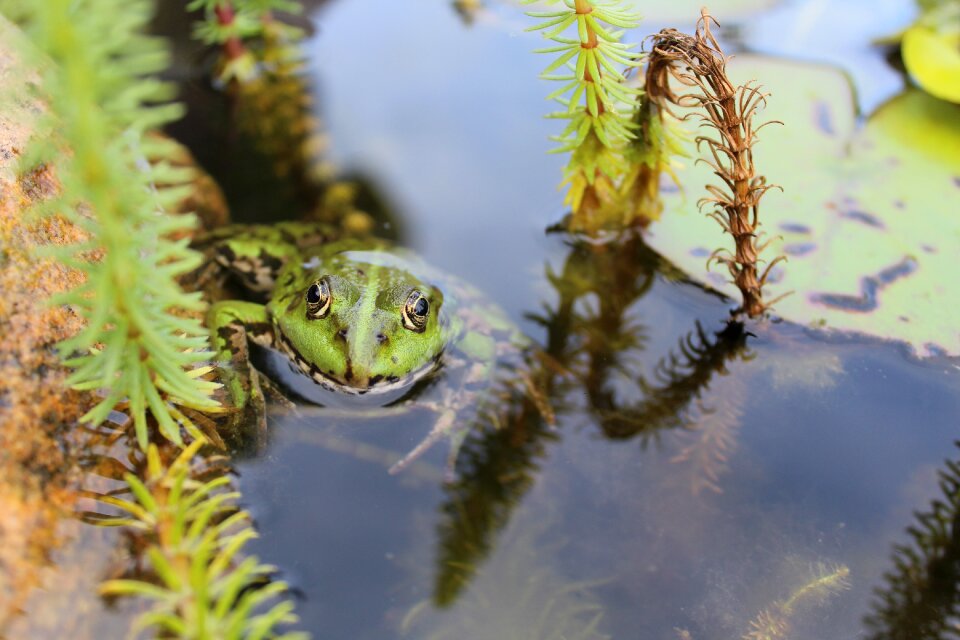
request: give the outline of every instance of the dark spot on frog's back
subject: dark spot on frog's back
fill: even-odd
[[[238,259],[235,252],[227,243],[216,247],[216,256],[219,262],[228,266]]]
[[[217,330],[217,334],[220,339],[227,343],[231,342],[234,336],[239,333],[239,329],[237,325],[232,323],[219,327]]]
[[[258,256],[258,259],[263,266],[274,272],[279,270],[282,265],[282,261],[277,257],[263,249],[261,249]]]

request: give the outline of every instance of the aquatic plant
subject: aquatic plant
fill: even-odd
[[[680,339],[678,348],[659,361],[654,370],[652,381],[642,377],[637,381],[645,397],[638,405],[626,407],[594,407],[595,414],[601,419],[601,426],[608,437],[618,439],[655,435],[660,431],[684,426],[684,410],[706,390],[715,375],[727,373],[727,364],[736,359],[748,359],[752,356],[747,350],[747,335],[739,323],[730,323],[710,337],[698,322],[695,329]]]
[[[150,568],[146,575],[108,580],[101,585],[101,593],[107,596],[139,596],[152,603],[150,609],[139,616],[132,631],[134,635],[150,628],[160,637],[241,639],[266,638],[303,639],[305,634],[280,632],[280,627],[296,622],[292,601],[283,598],[288,586],[271,578],[275,568],[260,563],[255,556],[239,559],[246,544],[256,536],[247,513],[237,507],[238,493],[231,490],[229,475],[217,474],[210,480],[194,479],[192,467],[205,440],[196,440],[180,452],[169,465],[164,465],[157,445],[148,446],[143,480],[130,472],[123,475],[134,499],[128,500],[108,495],[100,496],[98,501],[117,510],[119,515],[103,515],[95,520],[101,526],[124,526],[136,535]]]
[[[478,416],[476,427],[465,439],[457,457],[458,474],[455,481],[444,486],[445,499],[440,508],[441,516],[437,528],[438,554],[432,601],[439,607],[451,607],[468,587],[494,547],[494,536],[507,525],[514,510],[532,486],[548,442],[555,441],[558,436],[548,423],[537,395],[528,393],[528,384],[524,382],[524,375],[537,375],[533,369],[511,381],[503,381],[500,391],[501,399],[495,408]]]
[[[240,141],[239,153],[267,160],[279,181],[270,185],[291,198],[293,206],[305,208],[309,218],[341,226],[348,233],[359,235],[367,232],[373,227],[372,216],[357,207],[357,184],[338,179],[338,169],[328,156],[329,138],[316,112],[301,45],[303,31],[276,16],[276,12],[299,13],[302,6],[294,0],[195,0],[189,7],[202,11],[203,18],[197,24],[193,35],[218,51],[214,82],[226,100],[222,114]]]
[[[719,378],[712,386],[709,398],[697,400],[694,410],[684,421],[685,442],[678,453],[671,458],[670,462],[690,465],[690,489],[693,495],[700,495],[704,490],[721,494],[720,478],[729,468],[728,461],[731,454],[735,451],[743,413],[743,406],[748,395],[749,388],[742,376],[728,375]]]
[[[201,11],[202,19],[195,24],[194,36],[206,44],[219,47],[223,53],[218,68],[218,79],[225,83],[236,80],[242,82],[254,79],[262,70],[260,66],[262,59],[243,42],[249,39],[264,38],[277,29],[278,22],[274,19],[273,12],[299,13],[302,5],[296,0],[192,0],[186,7],[188,11]],[[283,31],[291,35],[298,35],[299,31],[282,24]]]
[[[957,637],[956,621],[960,615],[960,523],[960,461],[948,459],[938,473],[941,496],[932,501],[927,509],[915,514],[914,523],[906,529],[911,542],[895,545],[892,556],[893,568],[884,575],[884,585],[876,589],[872,611],[866,620],[871,640],[931,640]]]
[[[830,597],[849,588],[849,569],[846,565],[830,566],[818,564],[811,579],[792,592],[786,600],[778,601],[761,611],[750,623],[750,630],[742,636],[743,640],[785,640],[791,637],[792,619],[801,607],[811,607],[824,602]]]
[[[622,29],[631,29],[639,25],[639,17],[626,9],[621,1],[571,0],[554,0],[549,4],[560,5],[545,11],[530,11],[527,15],[543,20],[527,31],[542,31],[545,38],[553,41],[556,45],[536,50],[540,53],[554,53],[558,56],[541,74],[542,78],[564,83],[547,97],[560,103],[564,109],[547,116],[569,121],[563,131],[554,138],[560,145],[553,152],[570,154],[562,184],[568,186],[565,201],[572,209],[569,229],[594,233],[606,227],[620,228],[645,221],[624,217],[634,209],[621,206],[620,185],[629,167],[625,155],[629,142],[635,138],[633,116],[640,89],[629,85],[617,65],[633,68],[641,64],[639,54],[632,49],[636,46],[621,43]],[[576,38],[568,37],[565,32],[576,29]],[[523,0],[527,5],[536,0]]]
[[[162,435],[175,442],[181,441],[181,426],[192,427],[175,405],[215,411],[219,404],[210,397],[217,384],[200,378],[206,369],[199,364],[208,360],[207,333],[196,317],[204,306],[198,294],[184,293],[176,278],[196,267],[201,258],[187,247],[187,239],[172,239],[193,227],[194,217],[166,215],[165,211],[184,194],[182,187],[192,174],[171,165],[172,143],[147,134],[180,114],[179,106],[169,103],[171,87],[151,77],[166,68],[167,52],[161,40],[143,35],[152,7],[146,0],[51,0],[30,5],[25,11],[25,21],[34,46],[53,63],[43,65],[42,95],[51,107],[47,123],[53,134],[33,138],[27,159],[51,166],[62,186],[60,196],[46,203],[46,209],[58,212],[86,233],[88,240],[59,253],[62,262],[85,273],[86,282],[58,299],[86,320],[86,328],[59,345],[66,364],[74,369],[67,383],[82,390],[105,390],[104,398],[82,418],[92,423],[100,423],[120,401],[127,399],[141,448],[148,442],[147,413],[153,414]],[[157,190],[158,182],[170,186]]]
[[[103,593],[137,595],[157,600],[156,607],[137,620],[140,627],[151,626],[188,637],[211,637],[211,627],[222,637],[257,637],[292,619],[292,602],[279,598],[283,584],[260,587],[267,569],[254,558],[236,559],[253,533],[246,515],[235,510],[236,494],[225,490],[226,476],[202,484],[188,478],[188,467],[205,440],[200,433],[207,424],[198,411],[214,412],[220,408],[210,395],[219,386],[208,379],[207,333],[198,320],[204,307],[199,294],[185,294],[176,279],[200,264],[200,257],[186,246],[195,218],[167,213],[184,195],[193,172],[177,167],[176,146],[153,132],[180,114],[179,106],[170,104],[171,88],[153,77],[167,67],[164,42],[143,35],[153,7],[147,0],[53,0],[25,6],[19,14],[35,48],[23,53],[42,73],[38,94],[50,106],[44,127],[33,139],[24,159],[41,164],[59,181],[59,195],[45,202],[42,210],[60,213],[85,235],[86,240],[57,254],[60,260],[84,275],[85,282],[59,299],[86,321],[86,327],[59,347],[74,370],[68,381],[80,390],[103,390],[103,399],[82,419],[99,424],[116,408],[129,414],[138,446],[148,453],[145,480],[129,472],[124,477],[136,502],[105,496],[100,500],[127,513],[99,521],[141,533],[154,575],[149,579],[107,582]],[[162,467],[157,447],[148,443],[159,433],[179,448],[184,427],[195,440],[168,470]]]
[[[676,107],[697,107],[702,124],[716,132],[716,137],[701,135],[695,138],[698,147],[706,146],[710,157],[702,159],[722,181],[722,186],[706,185],[709,196],[700,200],[699,205],[716,207],[709,214],[734,240],[735,252],[720,248],[709,259],[726,266],[743,298],[739,311],[753,318],[762,315],[773,303],[763,301],[762,289],[773,267],[786,256],[776,256],[760,273],[759,256],[766,245],[757,243],[760,199],[772,188],[779,188],[757,173],[751,149],[757,141],[757,132],[769,122],[758,125],[753,121],[758,108],[765,104],[767,97],[753,81],[736,87],[726,73],[727,58],[709,29],[714,18],[704,8],[693,37],[673,29],[664,29],[654,36],[646,74],[645,90],[651,101],[659,105],[663,113],[673,113]],[[689,93],[677,95],[670,85],[671,79],[693,90]]]
[[[533,640],[608,640],[612,637],[605,630],[603,601],[596,593],[596,588],[609,580],[575,580],[563,574],[556,561],[563,553],[563,541],[558,541],[550,516],[535,518],[525,512],[508,529],[489,562],[477,571],[476,579],[465,592],[455,608],[438,617],[429,615],[428,602],[422,602],[412,608],[402,621],[400,631],[404,636],[424,640],[505,640],[522,638]]]

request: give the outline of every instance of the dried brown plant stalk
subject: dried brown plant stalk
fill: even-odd
[[[780,187],[768,183],[755,169],[752,149],[757,140],[756,133],[769,122],[754,126],[757,108],[765,104],[767,97],[753,81],[736,87],[728,78],[726,70],[727,59],[710,29],[716,22],[704,7],[693,36],[667,28],[652,37],[653,43],[646,72],[646,93],[661,109],[682,119],[699,115],[703,126],[714,129],[716,136],[700,135],[695,140],[699,149],[706,146],[710,153],[704,160],[723,182],[722,186],[706,185],[709,196],[698,201],[700,207],[711,205],[715,207],[709,214],[735,239],[735,252],[720,248],[712,254],[710,260],[726,265],[744,299],[738,311],[753,318],[761,315],[770,305],[763,300],[762,289],[773,266],[786,258],[778,255],[760,274],[758,268],[759,256],[766,244],[757,246],[758,210],[760,200],[769,189]],[[687,113],[681,117],[673,110],[677,108],[702,108],[698,113]],[[693,89],[685,93],[675,93],[670,82]]]

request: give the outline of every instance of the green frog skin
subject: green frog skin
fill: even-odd
[[[262,414],[263,400],[259,375],[249,363],[248,341],[277,350],[317,386],[338,397],[360,397],[384,404],[394,401],[440,368],[457,370],[449,378],[459,381],[456,389],[444,390],[442,404],[429,407],[440,414],[433,431],[414,453],[414,457],[442,436],[450,436],[459,411],[482,400],[483,385],[498,356],[518,346],[519,335],[500,309],[487,301],[476,289],[427,265],[413,253],[376,240],[327,241],[321,227],[289,222],[275,226],[228,227],[211,243],[213,260],[235,276],[251,294],[265,297],[265,303],[229,299],[213,304],[207,317],[223,381],[233,404],[240,410],[251,409]]]

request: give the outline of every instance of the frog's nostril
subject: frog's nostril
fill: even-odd
[[[342,339],[346,339],[348,333],[348,329],[346,328],[342,328],[336,334],[338,338]]]
[[[385,334],[379,333],[378,333],[376,337],[378,344],[382,345],[389,341],[388,337]]]

